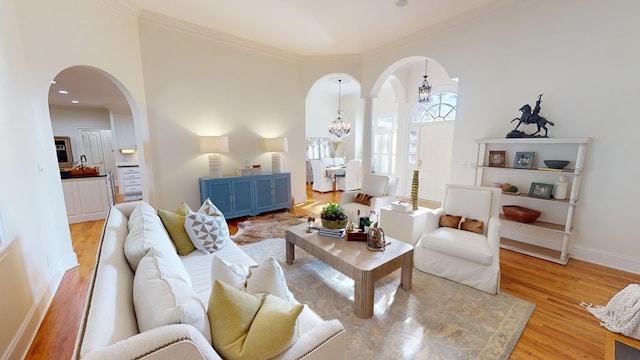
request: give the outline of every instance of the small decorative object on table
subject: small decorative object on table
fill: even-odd
[[[371,227],[370,227],[367,233],[367,248],[372,251],[384,251],[387,245],[383,229],[378,226],[377,222]]]
[[[541,108],[541,98],[544,94],[540,94],[532,111],[530,104],[524,105],[518,110],[522,112],[521,118],[514,118],[511,122],[518,120],[517,126],[510,132],[506,136],[506,138],[523,138],[540,137],[547,138],[548,129],[546,125],[548,124],[554,127],[554,123],[539,115]],[[527,124],[533,124],[537,125],[537,131],[532,134],[527,134],[524,132],[517,129],[522,123]],[[536,135],[544,128],[545,134],[543,135]]]
[[[315,222],[315,217],[313,217],[309,216],[307,220],[308,227],[307,228],[307,233],[311,233],[312,231],[312,227]]]
[[[530,187],[529,196],[547,199],[551,198],[551,197],[553,190],[553,184],[549,184],[533,182]]]
[[[494,167],[505,167],[506,153],[505,151],[490,151],[489,160],[489,166]]]
[[[342,229],[346,227],[349,220],[342,206],[337,203],[330,202],[323,207],[321,211],[321,222],[324,227],[331,229]]]
[[[516,155],[514,161],[513,168],[527,169],[531,169],[533,165],[534,156],[534,152],[516,152]]]
[[[414,170],[413,173],[411,192],[411,196],[412,210],[414,211],[418,210],[418,201],[419,179],[419,170]]]
[[[544,160],[545,166],[546,164],[548,168],[555,169],[562,169],[567,166],[570,162],[571,161],[561,160]]]
[[[503,211],[506,218],[515,221],[525,223],[531,223],[535,221],[540,215],[540,211],[532,209],[514,205],[503,205]]]

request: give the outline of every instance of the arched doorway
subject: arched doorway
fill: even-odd
[[[389,66],[380,76],[371,91],[372,103],[372,120],[374,127],[372,139],[372,154],[384,147],[378,141],[384,141],[384,136],[378,135],[390,131],[375,125],[386,119],[391,119],[391,125],[386,125],[386,128],[392,128],[395,135],[395,146],[388,151],[394,151],[388,155],[395,158],[395,162],[390,162],[386,167],[388,173],[398,176],[400,185],[396,195],[406,197],[410,195],[412,173],[421,166],[419,199],[442,202],[444,194],[444,185],[449,181],[454,122],[449,122],[445,125],[429,126],[433,124],[414,122],[416,114],[420,109],[432,109],[433,101],[441,98],[440,94],[444,92],[455,94],[457,99],[457,79],[451,79],[444,67],[432,59],[428,59],[428,79],[432,89],[431,102],[422,104],[418,103],[418,89],[424,78],[426,57],[416,56],[400,60]],[[395,114],[389,114],[390,104],[394,105],[397,110]],[[378,159],[372,159],[372,165],[377,166]]]
[[[63,70],[52,80],[49,92],[49,106],[52,129],[55,139],[63,138],[69,142],[70,147],[68,163],[59,163],[62,175],[71,166],[86,158],[87,165],[99,168],[99,175],[108,176],[110,182],[108,198],[110,202],[143,198],[140,175],[135,179],[123,179],[121,168],[127,167],[138,171],[139,160],[131,106],[124,93],[120,90],[122,86],[111,75],[97,68],[86,66],[73,66]],[[133,191],[125,192],[126,185],[136,186]]]

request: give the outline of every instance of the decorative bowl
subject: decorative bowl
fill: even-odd
[[[547,165],[547,167],[554,169],[561,169],[568,165],[570,162],[571,161],[561,160],[544,160],[545,165]]]
[[[343,220],[330,220],[322,218],[321,217],[321,222],[323,227],[331,229],[341,229],[346,227],[348,222],[348,218]]]
[[[507,219],[519,222],[526,223],[531,223],[535,221],[540,216],[541,212],[537,210],[531,209],[524,207],[513,205],[505,205],[501,208],[503,208],[504,215]]]

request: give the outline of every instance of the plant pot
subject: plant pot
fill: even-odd
[[[332,220],[321,218],[321,222],[322,224],[325,228],[334,229],[341,229],[346,227],[348,222],[348,219],[340,220]]]

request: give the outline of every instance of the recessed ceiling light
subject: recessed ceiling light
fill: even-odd
[[[77,100],[72,100],[71,102],[75,104],[78,104],[80,102]]]
[[[54,80],[51,81],[52,84],[56,84],[56,81]]]
[[[407,0],[399,0],[396,2],[396,6],[401,7],[405,6],[406,4],[407,6]]]
[[[64,90],[58,90],[58,93],[61,94],[68,94],[68,91]]]

